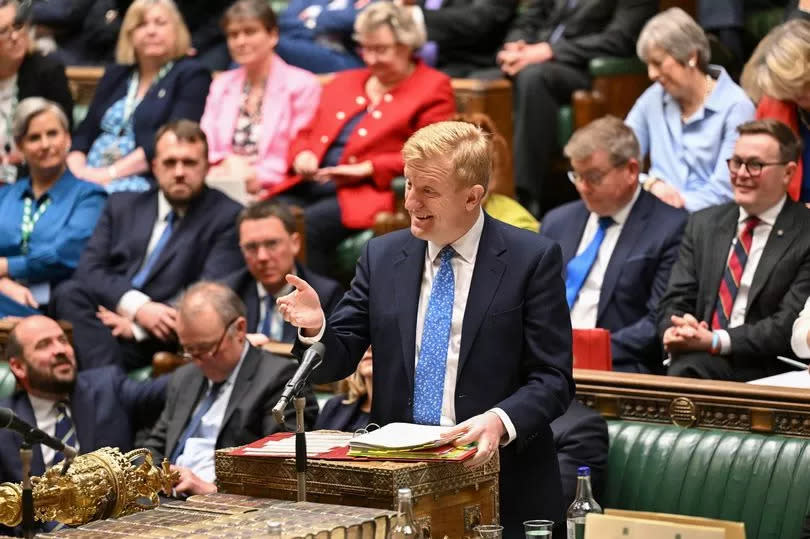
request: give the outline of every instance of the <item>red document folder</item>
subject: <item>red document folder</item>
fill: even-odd
[[[573,336],[572,350],[573,354],[573,367],[583,369],[604,370],[608,371],[612,370],[612,360],[609,330],[598,328],[594,329],[573,329]]]

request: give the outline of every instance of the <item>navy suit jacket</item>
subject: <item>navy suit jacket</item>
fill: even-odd
[[[257,282],[247,268],[243,268],[224,278],[222,282],[235,291],[246,305],[248,333],[256,331],[260,320],[260,308]],[[295,263],[298,276],[309,283],[316,291],[320,299],[322,307],[327,317],[331,314],[342,296],[343,292],[340,286],[336,281],[313,272],[299,263]],[[297,337],[297,330],[288,322],[284,322],[284,328],[282,342],[294,343]]]
[[[155,301],[166,302],[172,299],[185,287],[201,279],[219,279],[242,267],[244,263],[238,244],[235,221],[241,206],[218,190],[205,187],[178,223],[141,289]],[[154,188],[144,193],[117,193],[111,196],[83,253],[74,276],[103,306],[114,310],[122,295],[132,288],[131,281],[142,263],[157,215],[158,190]]]
[[[567,409],[575,389],[571,373],[571,330],[561,274],[560,247],[534,233],[512,227],[486,215],[464,315],[455,393],[455,413],[457,423],[495,407],[502,409],[514,424],[518,437],[501,450],[501,517],[508,534],[522,533],[522,520],[546,518],[560,522],[563,515],[561,487],[550,423]],[[315,382],[337,381],[352,373],[370,344],[374,349],[372,421],[381,425],[397,421],[411,422],[415,355],[416,319],[427,243],[403,229],[369,241],[358,263],[353,283],[328,321],[323,341],[326,347],[326,359],[312,375]],[[296,352],[304,348],[299,341]]]
[[[136,146],[143,148],[150,163],[154,156],[155,134],[160,127],[172,120],[179,119],[187,119],[199,122],[203,112],[212,76],[201,64],[190,58],[177,59],[171,70],[156,84],[149,89],[133,113],[133,117]],[[135,66],[114,64],[106,67],[88,110],[86,118],[78,127],[72,137],[72,151],[88,152],[96,139],[101,133],[101,121],[103,116],[114,103],[126,95],[129,79]]]
[[[118,447],[123,453],[132,449],[134,433],[138,428],[151,424],[157,417],[163,407],[168,379],[166,376],[144,382],[137,382],[128,378],[119,367],[112,366],[78,372],[75,389],[71,396],[70,408],[76,431],[81,453],[88,453],[105,446]],[[19,453],[22,437],[16,431],[0,430],[0,482],[18,482],[22,480]],[[10,408],[18,417],[32,425],[36,424],[33,408],[26,392],[18,391],[11,397],[0,401],[0,406]],[[40,446],[34,445],[30,475],[41,475],[46,470]]]
[[[614,370],[647,373],[655,373],[661,371],[662,351],[657,335],[656,314],[659,301],[665,292],[671,269],[678,256],[678,249],[688,216],[685,210],[673,208],[642,190],[622,229],[606,271],[599,299],[596,326],[611,331],[611,347]],[[562,249],[564,269],[576,253],[590,213],[582,201],[575,201],[553,210],[546,215],[541,226],[541,234],[558,242]]]

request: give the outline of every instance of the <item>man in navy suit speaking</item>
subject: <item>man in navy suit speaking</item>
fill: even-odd
[[[559,247],[549,240],[492,219],[480,209],[491,172],[491,159],[485,134],[471,123],[439,122],[417,131],[403,147],[407,181],[405,206],[411,216],[411,228],[370,240],[358,262],[352,286],[327,321],[314,288],[295,276],[286,277],[297,290],[278,300],[283,317],[300,329],[297,349],[319,339],[326,347],[326,359],[312,377],[318,381],[338,380],[352,373],[369,345],[374,348],[372,421],[382,424],[398,421],[453,426],[463,434],[458,443],[478,442],[477,452],[468,465],[481,465],[500,450],[500,513],[507,537],[522,537],[522,521],[538,517],[557,521],[560,534],[564,511],[559,472],[550,423],[566,410],[575,390],[571,372],[571,330],[562,277],[562,260]]]

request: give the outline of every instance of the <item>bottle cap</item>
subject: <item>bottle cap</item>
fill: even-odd
[[[412,497],[412,492],[410,488],[402,488],[398,489],[398,497],[402,498],[403,497],[408,497],[408,498]]]
[[[267,521],[266,524],[268,533],[275,533],[280,534],[282,531],[282,525],[280,522],[274,521]]]
[[[587,466],[579,466],[577,470],[577,475],[580,476],[589,476],[590,474],[590,468]]]

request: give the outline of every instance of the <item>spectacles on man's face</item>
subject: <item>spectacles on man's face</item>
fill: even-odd
[[[624,165],[626,163],[621,163],[610,166],[611,167],[604,171],[593,170],[582,174],[572,170],[567,173],[570,182],[576,184],[580,182],[584,182],[591,187],[598,187],[603,181],[606,176],[612,171]]]
[[[5,40],[9,38],[13,33],[17,33],[21,31],[26,27],[25,22],[21,21],[15,21],[11,24],[0,28],[0,40]]]
[[[266,239],[268,240],[247,242],[239,246],[245,255],[255,256],[258,252],[261,247],[262,248],[269,252],[273,252],[281,246],[281,240],[277,239]]]
[[[186,348],[182,348],[179,354],[184,361],[191,361],[195,359],[204,361],[209,360],[216,356],[220,349],[225,337],[234,323],[238,320],[239,316],[237,317],[231,320],[226,326],[221,336],[215,345],[208,347],[208,350],[204,351],[196,350],[190,350]]]
[[[743,160],[738,157],[733,157],[728,159],[727,158],[727,163],[729,171],[734,174],[739,173],[743,166],[744,166],[750,176],[755,177],[760,176],[764,167],[771,166],[784,165],[789,162],[765,162],[755,159],[750,159],[746,161]]]

